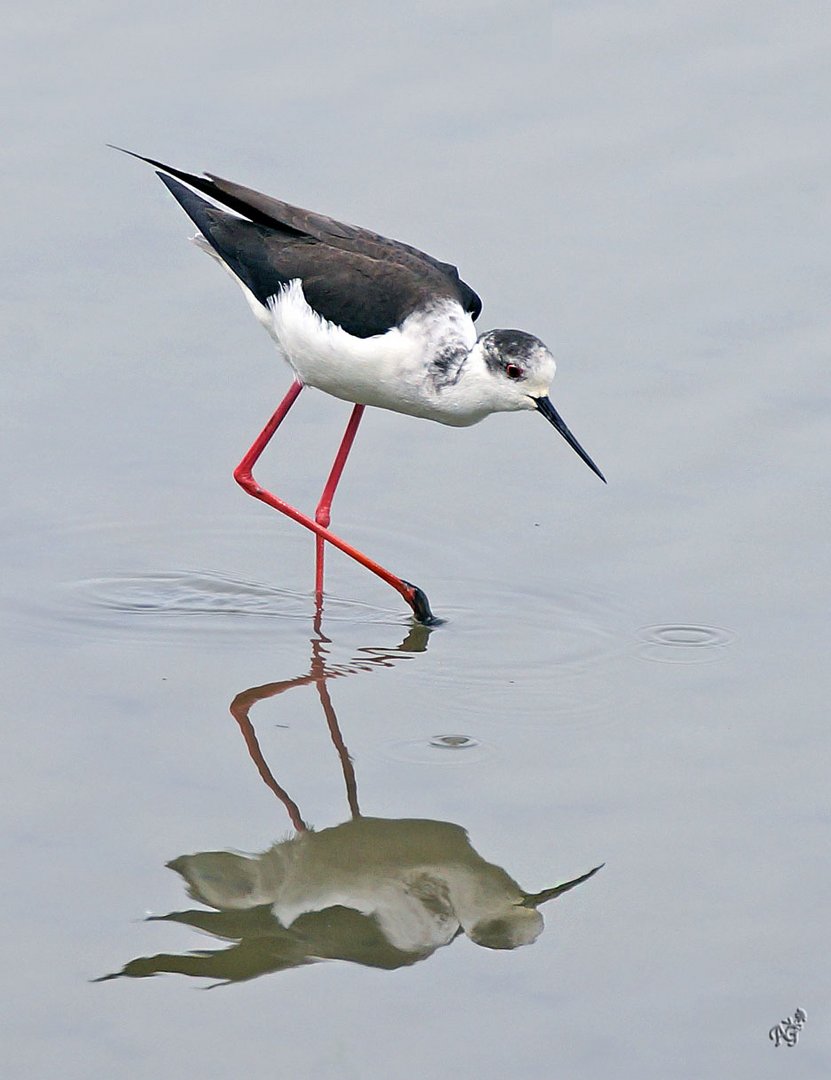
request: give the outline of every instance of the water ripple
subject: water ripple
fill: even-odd
[[[314,612],[314,594],[281,589],[253,581],[202,570],[170,571],[101,576],[65,584],[57,598],[62,625],[85,635],[120,633],[134,635],[149,631],[156,633],[165,627],[187,642],[195,632],[238,636],[241,631],[261,629],[265,620],[310,620]],[[395,621],[393,614],[371,606],[326,596],[326,619],[370,623]]]
[[[731,643],[735,636],[731,631],[717,627],[676,623],[642,627],[638,633],[641,643],[637,654],[643,659],[669,663],[691,663],[710,662],[721,658],[724,647]]]
[[[488,758],[494,752],[492,747],[469,735],[453,734],[444,734],[422,739],[390,742],[380,748],[380,752],[384,757],[398,762],[433,765],[469,765],[478,763]]]

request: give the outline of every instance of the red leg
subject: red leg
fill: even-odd
[[[356,404],[354,408],[315,513],[315,521],[326,529],[330,525],[332,501],[365,408],[365,406]],[[324,573],[324,539],[319,534],[316,538],[316,565],[315,594],[319,603],[322,598]]]
[[[426,595],[417,587],[396,576],[331,532],[324,526],[296,509],[259,485],[252,475],[253,468],[263,451],[303,388],[303,384],[296,379],[265,427],[234,471],[234,478],[246,492],[294,520],[316,534],[322,540],[329,542],[379,577],[401,594],[412,609],[418,621],[428,625],[437,622],[430,609]],[[322,505],[328,490],[330,492],[330,502],[360,420],[357,406],[353,413],[321,500]]]
[[[292,679],[284,683],[272,684],[268,686],[253,688],[236,695],[230,707],[230,712],[240,727],[250,755],[262,779],[283,804],[295,829],[299,832],[307,831],[307,827],[301,816],[299,808],[287,791],[277,783],[263,755],[252,723],[249,716],[250,710],[256,702],[266,697],[280,693],[292,685]]]

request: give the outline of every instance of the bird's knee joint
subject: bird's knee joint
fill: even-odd
[[[259,487],[250,470],[242,466],[238,466],[233,473],[234,480],[245,490],[249,493]]]

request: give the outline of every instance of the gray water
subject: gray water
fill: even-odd
[[[3,510],[5,930],[4,1077],[424,1077],[819,1078],[831,1073],[828,905],[829,604],[828,11],[826,4],[595,3],[424,5],[398,15],[385,4],[329,5],[31,4],[6,17],[3,48]],[[188,243],[189,224],[149,169],[104,147],[109,140],[193,170],[207,169],[410,242],[455,263],[486,302],[480,326],[522,326],[552,345],[559,362],[553,401],[610,481],[605,488],[541,419],[503,415],[461,432],[382,412],[368,412],[333,508],[336,531],[426,590],[444,626],[419,633],[396,595],[336,552],[329,556],[324,616],[314,625],[312,538],[238,490],[229,474],[287,387],[289,378],[231,282]],[[262,461],[258,475],[287,498],[313,509],[349,408],[308,390]],[[604,864],[592,878],[539,907],[546,927],[533,944],[496,950],[460,925],[462,903],[509,905]],[[253,879],[302,847],[318,850],[302,885],[317,898],[299,918],[265,905],[239,913]],[[774,1046],[768,1031],[801,1007],[808,1015],[796,1046]]]

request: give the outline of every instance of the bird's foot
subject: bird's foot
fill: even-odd
[[[444,620],[437,617],[432,613],[427,596],[422,589],[401,578],[408,591],[406,598],[412,609],[417,621],[426,626],[440,626]]]

